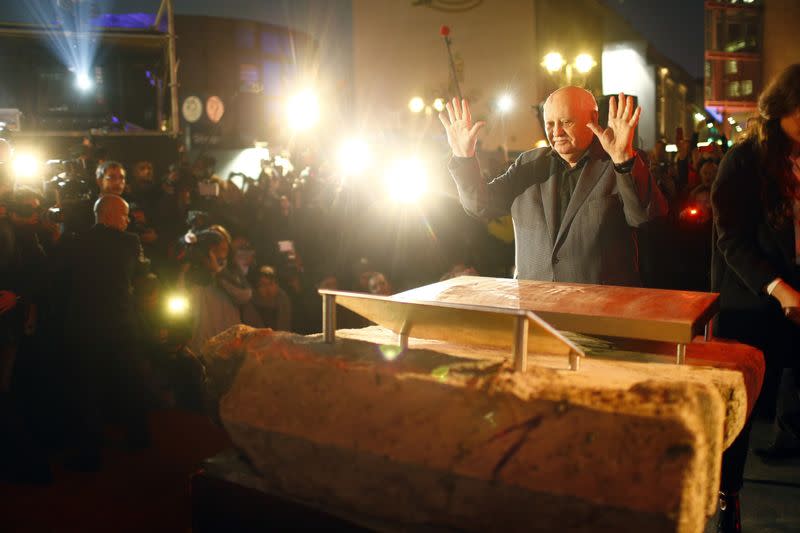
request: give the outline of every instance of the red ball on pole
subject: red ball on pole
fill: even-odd
[[[439,32],[441,36],[445,37],[449,36],[450,32],[450,28],[448,26],[444,25],[442,25]]]

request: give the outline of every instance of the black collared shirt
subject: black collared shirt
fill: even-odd
[[[556,175],[557,181],[556,187],[557,191],[557,223],[556,232],[559,229],[571,197],[575,189],[582,171],[590,157],[591,146],[583,155],[575,165],[571,167],[555,150],[551,155],[554,159],[559,170],[558,174]]]

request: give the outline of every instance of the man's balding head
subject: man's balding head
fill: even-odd
[[[577,109],[592,111],[598,111],[598,106],[596,101],[591,92],[583,88],[575,86],[568,86],[557,89],[549,95],[545,102],[545,108],[551,102],[560,102],[564,101],[568,102]]]
[[[99,197],[94,206],[94,210],[96,223],[121,231],[125,231],[128,225],[129,207],[127,202],[120,196],[113,194],[104,194]]]
[[[558,89],[549,95],[544,105],[544,119],[547,138],[552,148],[566,161],[572,165],[576,163],[591,144],[594,138],[594,134],[585,124],[597,121],[598,113],[597,103],[593,95],[588,91],[579,87],[570,86]]]

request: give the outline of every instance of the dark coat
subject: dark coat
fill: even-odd
[[[711,199],[714,212],[714,242],[712,258],[712,290],[720,293],[720,307],[722,311],[728,310],[762,312],[777,309],[777,302],[766,293],[765,287],[779,276],[800,290],[795,274],[794,230],[790,223],[778,231],[769,225],[761,200],[761,182],[766,178],[760,166],[753,142],[743,142],[732,147],[721,162],[717,177],[712,187]]]
[[[797,348],[800,344],[800,329],[783,315],[779,302],[766,293],[766,286],[778,277],[800,290],[800,283],[795,265],[794,230],[791,222],[778,230],[769,225],[761,199],[761,181],[768,178],[761,169],[754,145],[749,142],[744,142],[731,148],[721,163],[711,196],[714,213],[714,245],[712,251],[712,290],[720,293],[720,309],[715,330],[718,336],[737,340],[763,350],[767,366],[765,380],[774,381],[782,367],[797,367]]]
[[[148,272],[148,263],[143,254],[138,235],[116,230],[97,224],[76,238],[68,253],[66,282],[70,285],[67,323],[72,333],[89,332],[93,335],[120,335],[132,333],[136,321],[132,287],[135,276]]]
[[[636,239],[633,228],[667,212],[666,201],[651,176],[642,155],[638,153],[630,173],[618,173],[608,155],[596,141],[590,147],[589,158],[581,173],[560,225],[557,220],[558,180],[561,169],[560,156],[548,147],[531,150],[521,154],[505,173],[487,183],[481,174],[477,159],[452,158],[449,168],[457,186],[461,203],[469,214],[486,220],[511,213],[514,227],[517,277],[521,279],[615,285],[640,285]]]

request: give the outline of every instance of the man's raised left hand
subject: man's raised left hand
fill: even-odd
[[[633,97],[619,93],[619,106],[617,100],[613,95],[609,98],[608,127],[604,129],[597,123],[590,123],[586,125],[596,135],[603,148],[609,155],[615,164],[620,164],[633,158],[635,154],[633,147],[633,138],[641,113],[641,107],[637,106],[634,111]]]

